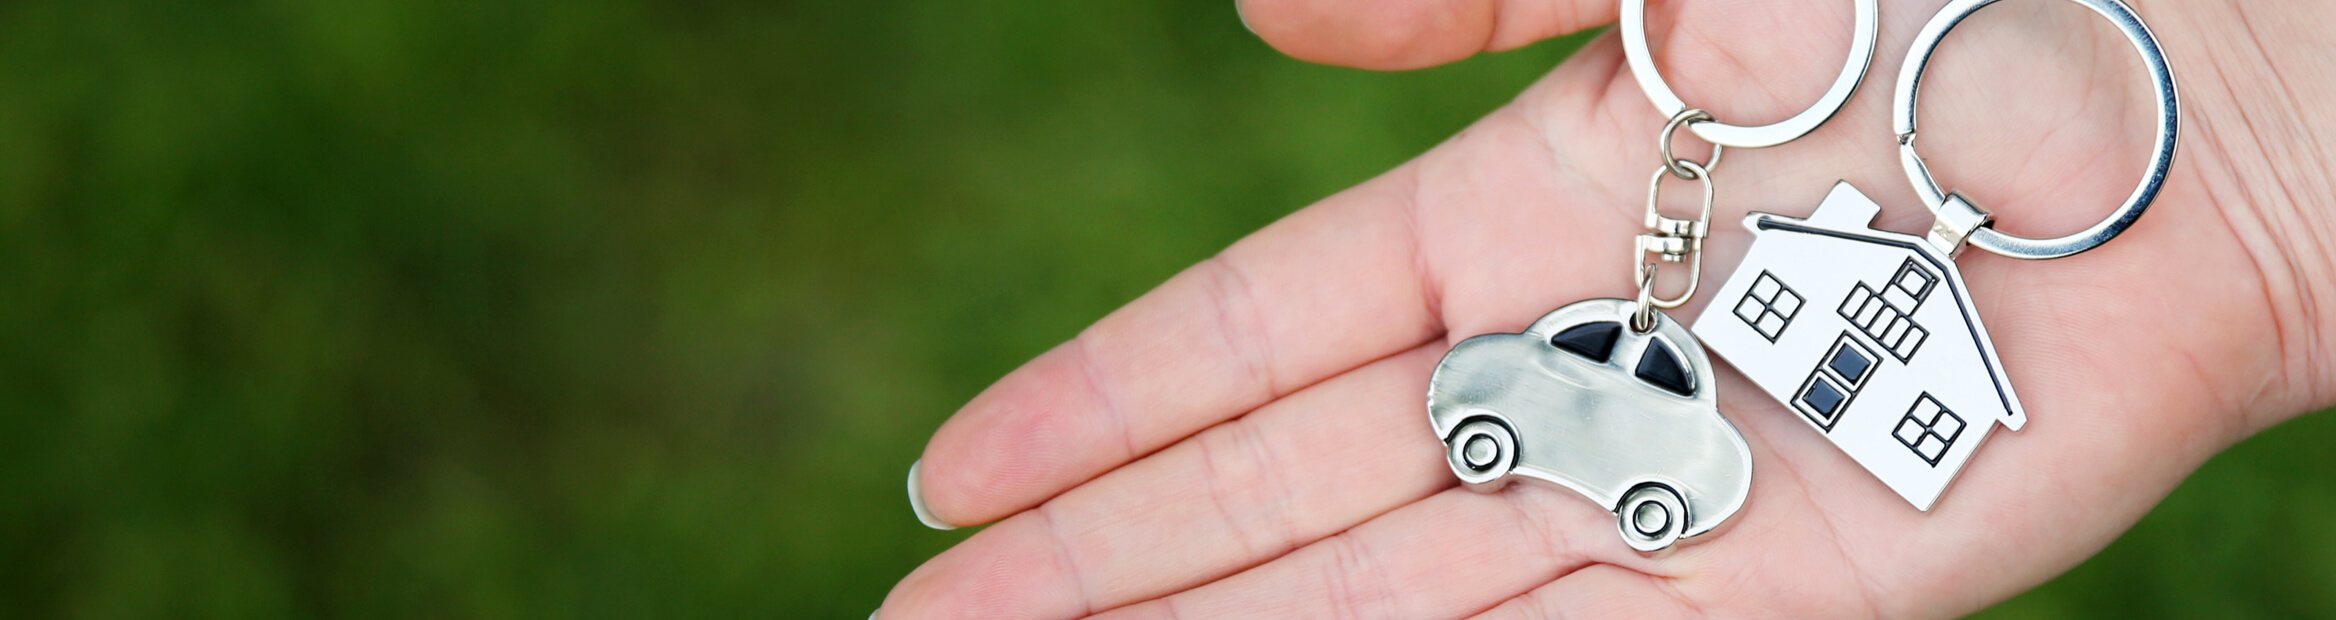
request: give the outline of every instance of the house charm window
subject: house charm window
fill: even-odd
[[[1763,272],[1758,279],[1736,306],[1733,314],[1772,343],[1776,340],[1797,314],[1804,301],[1803,297],[1784,285],[1771,274]]]
[[[1961,434],[1966,425],[1963,419],[1941,405],[1929,393],[1924,393],[1917,399],[1912,408],[1899,423],[1893,435],[1903,445],[1912,450],[1927,463],[1934,467]]]
[[[1858,283],[1838,309],[1839,314],[1902,362],[1910,360],[1915,352],[1931,333],[1912,319],[1913,315],[1936,286],[1938,277],[1911,259],[1906,259],[1888,283],[1884,284],[1879,292],[1866,283]]]
[[[1848,405],[1876,372],[1878,358],[1844,331],[1804,383],[1792,405],[1822,429],[1830,431]]]

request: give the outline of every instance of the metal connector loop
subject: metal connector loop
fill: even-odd
[[[1653,325],[1651,313],[1658,309],[1679,308],[1693,297],[1699,285],[1703,242],[1708,234],[1716,191],[1707,168],[1693,161],[1672,160],[1657,169],[1651,177],[1644,224],[1647,232],[1637,235],[1634,246],[1634,280],[1639,284],[1638,307],[1631,324],[1642,332]],[[1699,216],[1694,219],[1677,219],[1665,217],[1660,213],[1661,186],[1666,176],[1671,176],[1673,167],[1683,167],[1689,174],[1683,178],[1699,181],[1703,191]],[[1684,291],[1672,297],[1661,297],[1654,292],[1661,263],[1686,263],[1689,271]],[[1654,255],[1655,261],[1646,260],[1649,254]]]
[[[1686,109],[1672,116],[1662,131],[1659,138],[1659,151],[1667,169],[1672,175],[1684,180],[1696,180],[1718,166],[1724,153],[1724,146],[1713,143],[1710,157],[1700,165],[1701,173],[1683,166],[1692,162],[1676,157],[1673,150],[1673,140],[1679,129],[1713,121],[1713,117],[1705,111],[1698,109]]]

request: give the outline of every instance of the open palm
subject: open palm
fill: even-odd
[[[941,428],[917,472],[930,512],[953,525],[997,522],[909,575],[883,604],[882,618],[1051,618],[1752,616],[1936,616],[1970,612],[2060,572],[2106,545],[2209,456],[2257,430],[2327,402],[2326,321],[2310,304],[2336,278],[2315,239],[2331,239],[2324,172],[2273,170],[2293,134],[2265,144],[2267,124],[2328,113],[2297,108],[2272,71],[2284,64],[2332,78],[2326,38],[2265,42],[2336,15],[2328,5],[2280,6],[2320,18],[2248,21],[2237,6],[2204,0],[2143,6],[2186,85],[2184,150],[2150,215],[2109,245],[2069,259],[2029,262],[1969,251],[1959,265],[2032,420],[2023,432],[1996,434],[1931,512],[1919,512],[1731,370],[1720,370],[1721,409],[1745,435],[1757,466],[1751,497],[1728,530],[1652,557],[1618,540],[1609,510],[1555,486],[1524,482],[1487,495],[1458,488],[1423,409],[1428,373],[1451,344],[1475,334],[1518,331],[1549,310],[1578,300],[1632,295],[1630,237],[1638,232],[1661,119],[1634,84],[1609,32],[1516,100],[1417,160],[1284,219],[1184,273],[998,382]],[[1943,183],[1996,210],[2001,228],[2038,237],[2078,229],[2101,217],[2137,180],[2149,136],[2148,87],[2124,39],[2076,5],[2029,0],[1985,10],[1950,36],[1925,87],[1925,149]],[[1655,2],[1648,20],[1664,75],[1687,101],[1737,125],[1775,121],[1808,105],[1831,79],[1848,44],[1850,2]],[[1778,148],[1733,152],[1715,172],[1720,195],[1705,277],[1724,278],[1751,240],[1736,223],[1751,209],[1802,217],[1841,179],[1885,205],[1877,228],[1918,233],[1930,223],[1898,169],[1885,96],[1907,41],[1943,0],[1885,1],[1873,76],[1842,113],[1811,136]],[[1613,0],[1248,0],[1244,14],[1268,41],[1300,58],[1375,68],[1421,67],[1613,21]],[[1689,321],[1704,300],[1671,314]]]

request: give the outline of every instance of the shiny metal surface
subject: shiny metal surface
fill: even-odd
[[[1700,109],[1685,109],[1672,115],[1659,136],[1658,149],[1661,157],[1671,174],[1683,180],[1696,180],[1718,166],[1725,154],[1725,146],[1715,144],[1707,160],[1701,164],[1702,171],[1690,169],[1682,164],[1693,163],[1674,155],[1674,139],[1679,129],[1694,123],[1712,122],[1712,118],[1709,113]]]
[[[1495,419],[1479,419],[1466,422],[1447,436],[1448,461],[1456,475],[1470,488],[1485,491],[1495,490],[1506,482],[1502,478],[1513,469],[1518,450],[1516,435],[1507,424]]]
[[[1671,546],[1681,535],[1680,529],[1672,526],[1677,522],[1689,518],[1690,512],[1677,492],[1663,485],[1647,484],[1635,488],[1626,494],[1616,511],[1618,531],[1628,546],[1642,552],[1655,552]]]
[[[1776,146],[1808,134],[1836,114],[1850,98],[1867,73],[1878,33],[1877,0],[1855,0],[1855,16],[1850,49],[1840,74],[1824,93],[1810,107],[1791,117],[1773,124],[1747,127],[1717,122],[1690,123],[1690,128],[1699,137],[1716,145],[1751,148]],[[1654,64],[1645,29],[1645,0],[1623,0],[1619,24],[1628,63],[1637,82],[1659,111],[1668,118],[1690,108],[1664,81]]]
[[[1929,511],[1998,424],[2017,432],[2028,420],[1953,259],[1923,237],[1870,228],[1881,207],[1846,183],[1839,183],[1807,219],[1753,212],[1744,221],[1755,237],[1740,266],[1716,291],[1692,330],[1705,345],[1918,509]]]
[[[1925,238],[1927,242],[1950,258],[1958,256],[1968,245],[1967,240],[1973,233],[1987,229],[1993,220],[1992,215],[1983,209],[1970,203],[1959,195],[1949,194],[1944,203],[1934,210],[1934,221]]]
[[[1519,477],[1543,481],[1574,490],[1617,515],[1621,535],[1635,548],[1651,552],[1711,531],[1740,510],[1747,496],[1753,468],[1748,446],[1734,426],[1718,413],[1709,359],[1691,333],[1658,311],[1654,330],[1643,334],[1621,326],[1637,311],[1635,302],[1597,298],[1572,304],[1548,313],[1522,334],[1489,334],[1462,341],[1441,361],[1431,380],[1427,402],[1431,425],[1447,445],[1448,464],[1470,489],[1490,492]],[[1552,337],[1571,328],[1609,322],[1619,327],[1604,361],[1553,346]],[[1685,394],[1674,393],[1640,378],[1637,371],[1652,347],[1667,347],[1689,382]],[[1638,507],[1651,501],[1662,514],[1640,516]]]
[[[1711,174],[1701,165],[1691,161],[1674,160],[1657,169],[1650,178],[1644,223],[1646,232],[1636,236],[1634,263],[1646,254],[1655,254],[1662,263],[1689,262],[1686,288],[1679,294],[1668,299],[1653,294],[1659,268],[1657,263],[1642,263],[1636,278],[1640,285],[1638,300],[1641,306],[1631,325],[1634,330],[1644,332],[1648,329],[1648,314],[1654,309],[1668,309],[1680,307],[1693,297],[1699,286],[1703,241],[1707,237],[1716,193]],[[1702,189],[1701,208],[1697,217],[1691,220],[1674,219],[1662,216],[1659,210],[1662,184],[1672,168],[1683,168],[1691,174],[1685,178],[1699,181]]]
[[[1918,95],[1928,63],[1947,33],[1971,14],[1999,0],[1952,0],[1920,30],[1901,68],[1893,99],[1894,128],[1899,139],[1901,164],[1924,205],[1942,217],[1942,242],[1965,242],[1974,247],[2015,258],[2042,259],[2065,257],[2100,246],[2130,227],[2145,211],[2162,187],[2176,151],[2179,131],[2179,104],[2173,75],[2156,38],[2130,7],[2118,0],[2072,0],[2107,18],[2125,35],[2140,55],[2154,89],[2158,120],[2150,160],[2139,185],[2109,217],[2079,232],[2048,239],[2031,239],[2009,234],[1972,221],[1985,221],[1985,211],[1942,190],[1915,149]],[[1951,255],[1960,249],[1959,245],[1947,251]]]

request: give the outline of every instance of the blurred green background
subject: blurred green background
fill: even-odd
[[[987,383],[1180,269],[1283,214],[1407,159],[1496,107],[1568,54],[1572,39],[1426,71],[1381,75],[1285,60],[1242,29],[1229,0],[1085,2],[867,2],[300,0],[195,2],[80,0],[0,3],[0,403],[0,617],[865,617],[899,576],[967,534],[922,530],[903,501],[902,476],[932,428]],[[2336,615],[2336,459],[2336,419],[2317,415],[2272,431],[2217,459],[2114,547],[2075,571],[1990,613],[2000,618]]]

